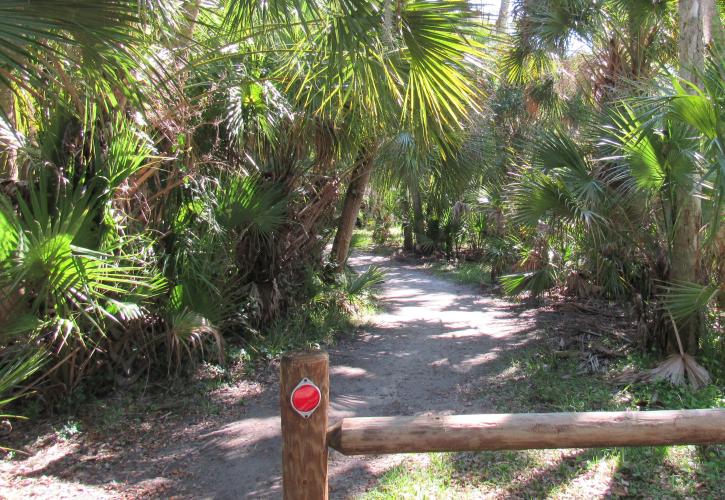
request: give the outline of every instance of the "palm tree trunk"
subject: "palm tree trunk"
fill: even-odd
[[[717,266],[717,277],[720,284],[717,299],[717,317],[719,322],[718,326],[721,332],[725,331],[725,225],[721,225],[718,232],[715,243],[715,251]],[[720,335],[720,347],[721,359],[725,359],[725,335]]]
[[[674,282],[699,282],[700,256],[700,245],[699,232],[702,225],[702,212],[700,200],[695,183],[691,185],[676,186],[676,194],[678,209],[677,217],[674,227],[672,246],[670,270],[670,280]],[[693,317],[686,324],[679,327],[680,332],[684,337],[685,348],[688,353],[694,353],[697,349],[700,325],[698,318]],[[676,344],[670,342],[672,350],[676,349]]]
[[[181,39],[180,42],[181,47],[189,47],[193,41],[193,35],[197,20],[200,11],[202,0],[188,0],[182,8],[184,13],[184,18],[180,27],[179,34]]]
[[[510,5],[510,0],[501,0],[500,5],[499,12],[495,26],[495,32],[500,34],[501,33],[506,33],[508,26],[509,11]]]
[[[677,211],[673,232],[670,269],[670,281],[698,282],[700,266],[700,246],[699,235],[702,223],[702,210],[699,195],[699,179],[693,177],[692,182],[683,182],[676,186],[675,193]],[[699,72],[703,70],[706,47],[711,31],[712,19],[706,17],[714,12],[713,0],[680,0],[678,7],[679,19],[679,45],[680,77],[697,85],[700,81]],[[693,318],[679,328],[684,338],[685,349],[690,353],[694,353],[697,349],[701,324],[698,318]],[[671,338],[668,343],[671,350],[676,349],[676,345]]]
[[[706,43],[710,43],[716,46],[722,50],[725,49],[725,31],[720,18],[718,6],[716,0],[704,0],[703,20],[704,38]]]
[[[704,66],[705,46],[705,26],[709,26],[707,32],[712,21],[702,19],[708,10],[705,6],[705,0],[680,0],[678,5],[679,23],[679,59],[680,65],[679,76],[684,79],[695,83],[699,80],[697,72],[702,70]]]
[[[342,268],[347,260],[353,233],[358,215],[363,199],[365,191],[369,183],[370,176],[373,169],[373,155],[370,150],[364,149],[359,155],[357,164],[353,171],[344,200],[342,212],[333,244],[331,254],[331,258]]]

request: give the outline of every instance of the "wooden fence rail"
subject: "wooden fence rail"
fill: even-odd
[[[552,448],[581,448],[623,446],[650,446],[684,444],[704,444],[725,442],[725,409],[698,410],[562,413],[498,414],[442,416],[345,418],[330,428],[328,435],[328,446],[346,455],[456,451],[512,450]]]
[[[283,442],[283,493],[285,499],[327,499],[327,451],[329,447],[347,455],[432,452],[443,451],[518,450],[544,448],[574,448],[648,446],[686,444],[725,444],[725,408],[692,410],[468,415],[441,416],[344,418],[328,428],[328,358],[325,352],[293,353],[283,357],[281,366],[280,395]]]

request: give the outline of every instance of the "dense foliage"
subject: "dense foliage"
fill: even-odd
[[[725,230],[722,224],[725,168],[725,83],[721,7],[713,1],[514,1],[512,30],[505,11],[495,25],[482,22],[468,1],[317,0],[264,2],[237,0],[17,0],[0,5],[0,144],[0,392],[9,396],[35,389],[49,400],[70,393],[92,374],[98,390],[130,384],[144,374],[177,372],[201,357],[223,360],[225,342],[245,344],[283,330],[283,338],[302,337],[313,318],[286,314],[296,304],[311,304],[310,315],[347,306],[358,292],[381,278],[374,269],[358,278],[343,269],[361,205],[374,223],[374,239],[384,243],[399,223],[404,251],[476,261],[508,295],[560,292],[582,298],[599,297],[626,302],[637,319],[644,348],[699,355],[716,375],[725,356],[722,326],[725,297]],[[711,9],[693,29],[683,14],[690,2]],[[332,264],[325,264],[325,248],[335,236]],[[684,66],[683,51],[703,57]]]
[[[494,73],[481,83],[485,96],[472,127],[448,159],[423,154],[405,137],[397,137],[393,175],[381,170],[368,209],[378,226],[390,227],[394,222],[378,213],[391,213],[403,229],[405,250],[477,263],[506,294],[535,296],[554,292],[583,299],[600,298],[626,303],[638,324],[642,348],[660,353],[683,352],[698,353],[713,372],[722,375],[725,346],[722,309],[725,304],[725,232],[723,228],[725,83],[721,6],[712,2],[710,14],[702,13],[694,36],[680,11],[694,3],[706,10],[707,2],[546,1],[534,2],[514,2],[513,26],[490,43],[498,55]],[[700,58],[682,55],[688,36],[702,39]]]
[[[478,92],[473,71],[480,62],[467,5],[463,1],[390,3],[359,1],[300,1],[280,2],[176,0],[22,1],[0,5],[0,91],[3,118],[0,211],[0,380],[3,395],[34,389],[50,402],[73,391],[92,375],[94,393],[132,383],[142,376],[177,372],[201,357],[223,361],[224,343],[233,342],[254,351],[256,341],[272,335],[290,345],[353,304],[356,296],[381,279],[375,268],[359,276],[324,264],[323,251],[334,233],[340,189],[359,156],[374,150],[379,139],[404,128],[422,144],[443,148],[468,119],[470,101]],[[292,305],[307,303],[306,314],[286,315]]]

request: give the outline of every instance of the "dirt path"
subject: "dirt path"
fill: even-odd
[[[0,498],[224,498],[281,498],[281,450],[277,376],[271,369],[265,382],[242,381],[220,393],[217,416],[201,410],[202,418],[194,417],[194,403],[173,399],[167,409],[149,410],[151,402],[140,401],[138,410],[129,410],[116,420],[116,430],[95,435],[94,430],[59,440],[57,427],[52,427],[33,444],[22,447],[32,454],[21,460],[0,462]],[[353,257],[351,264],[361,270],[374,263],[386,271],[386,280],[379,294],[383,311],[373,318],[371,325],[330,350],[331,380],[331,420],[347,416],[417,415],[427,413],[478,413],[495,410],[494,403],[485,396],[485,389],[507,363],[498,360],[505,351],[516,349],[532,340],[536,331],[535,312],[480,294],[473,287],[460,285],[435,277],[419,267],[380,257],[365,255]],[[381,473],[400,462],[407,456],[346,457],[332,451],[330,459],[331,498],[350,498],[370,487]],[[89,415],[92,423],[105,417]],[[426,460],[426,455],[416,455],[416,460]]]
[[[348,416],[379,416],[436,413],[479,413],[490,409],[480,397],[473,401],[470,395],[477,388],[475,383],[490,374],[490,365],[504,351],[518,347],[531,339],[532,322],[506,302],[478,295],[471,287],[456,284],[433,276],[423,270],[378,257],[356,256],[351,263],[360,269],[374,263],[386,270],[386,280],[380,295],[384,311],[373,319],[373,325],[353,339],[330,350],[331,378],[331,420]],[[204,451],[193,461],[200,483],[195,486],[212,498],[275,498],[280,496],[280,433],[277,403],[277,385],[268,387],[255,401],[250,401],[245,417],[205,436]],[[365,457],[346,457],[333,451],[330,462],[331,498],[346,498],[362,491],[382,472],[400,461],[405,456]]]

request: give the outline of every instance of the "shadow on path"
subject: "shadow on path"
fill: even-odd
[[[539,327],[538,312],[491,297],[478,295],[472,287],[453,283],[434,276],[420,268],[383,257],[360,255],[352,257],[352,265],[361,270],[374,263],[386,271],[386,280],[379,293],[382,309],[369,326],[330,350],[331,378],[331,420],[352,416],[416,415],[430,413],[480,413],[496,410],[490,402],[481,398],[477,386],[503,368],[497,361],[509,351],[519,349],[535,340]],[[72,473],[87,460],[104,460],[78,449],[27,473],[33,477],[54,476],[101,488],[112,482],[121,482],[131,488],[151,482],[159,483],[158,496],[184,498],[281,498],[281,449],[277,382],[274,376],[258,393],[207,425],[184,429],[180,441],[162,444],[153,452],[135,453],[119,449],[117,454],[107,454],[108,466],[91,476]],[[331,451],[330,460],[331,498],[345,498],[365,490],[381,473],[399,463],[405,456],[347,457]],[[125,466],[118,466],[122,452]],[[152,429],[143,436],[154,436]]]
[[[480,413],[493,409],[474,396],[474,381],[491,373],[493,362],[507,351],[520,348],[535,339],[535,314],[518,311],[516,306],[498,299],[479,296],[471,287],[457,284],[435,277],[417,267],[398,263],[382,257],[357,256],[351,261],[356,268],[363,269],[372,263],[386,270],[386,279],[379,294],[383,311],[374,318],[372,326],[357,334],[355,338],[331,349],[331,420],[351,416],[378,416],[435,413]],[[194,466],[199,482],[197,491],[213,498],[273,498],[280,495],[280,445],[276,387],[272,387],[257,401],[249,403],[250,411],[244,419],[233,422],[207,435],[202,452]],[[346,457],[331,451],[330,462],[330,484],[332,498],[344,498],[361,491],[382,472],[400,462],[403,456],[363,457]]]

